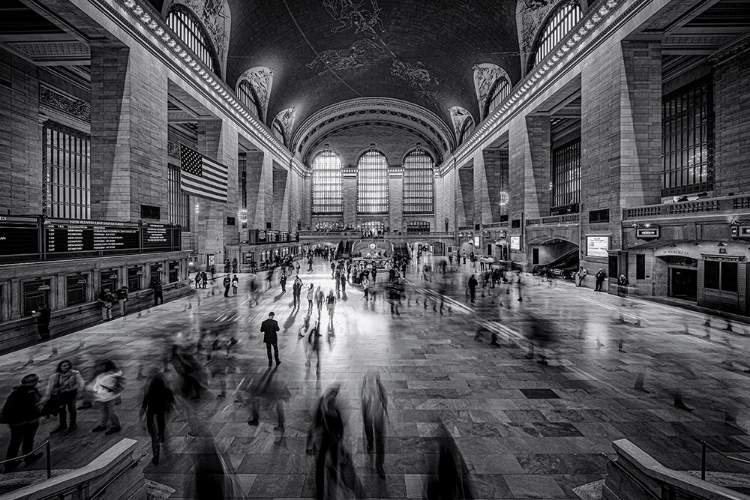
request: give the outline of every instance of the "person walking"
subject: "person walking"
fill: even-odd
[[[364,376],[361,388],[361,402],[363,421],[367,444],[367,454],[372,453],[374,444],[376,455],[376,471],[381,479],[385,479],[384,463],[386,430],[385,421],[387,417],[387,394],[381,382],[379,373],[369,372]]]
[[[110,435],[121,431],[120,421],[115,411],[115,400],[119,398],[124,389],[125,380],[122,374],[113,361],[107,360],[100,361],[99,373],[94,380],[91,389],[93,399],[98,405],[100,409],[101,419],[99,425],[92,430],[92,432],[100,432],[106,430],[105,434]],[[108,423],[113,425],[107,430]]]
[[[116,294],[117,300],[120,305],[121,316],[124,317],[127,313],[127,303],[129,299],[128,294],[128,286],[124,286],[117,290]],[[197,284],[196,287],[197,289]]]
[[[41,403],[41,395],[36,387],[40,378],[35,374],[28,374],[21,379],[21,385],[13,388],[4,405],[0,414],[3,421],[10,426],[10,440],[6,454],[6,460],[17,457],[20,449],[23,455],[31,453],[34,448],[34,439],[39,426]],[[36,453],[24,459],[26,465],[30,465],[42,458],[42,453]],[[20,461],[6,462],[5,473],[16,471]]]
[[[230,281],[229,275],[225,275],[223,281],[223,285],[225,289],[224,296],[225,297],[229,297],[229,292],[231,284],[231,279]]]
[[[309,312],[311,312],[313,307],[313,301],[315,292],[314,291],[314,284],[310,283],[307,293],[308,309]]]
[[[298,275],[293,284],[293,308],[296,308],[300,307],[300,298],[302,287],[302,282]]]
[[[605,279],[606,275],[603,270],[603,269],[600,268],[596,274],[595,276],[596,284],[595,291],[602,291],[602,286]]]
[[[147,383],[140,411],[140,420],[145,416],[146,427],[151,437],[152,449],[152,463],[158,466],[161,446],[165,441],[165,430],[166,418],[174,404],[174,396],[172,392],[160,371],[154,367],[151,372],[149,381]]]
[[[472,274],[468,281],[468,289],[471,302],[474,303],[475,301],[476,291],[476,287],[478,283],[476,279],[474,274]]]
[[[277,333],[280,329],[277,322],[274,319],[274,312],[270,312],[268,318],[262,324],[260,330],[264,335],[263,342],[266,344],[268,360],[268,366],[271,367],[275,358],[276,365],[279,366],[281,362],[279,358],[277,342],[278,342]],[[273,347],[273,358],[271,351]]]
[[[154,306],[158,305],[160,300],[163,305],[163,287],[160,278],[155,278],[152,283],[152,288],[154,291]]]
[[[286,275],[282,273],[282,274],[279,281],[281,288],[282,295],[283,293],[287,293],[285,289],[287,280]]]
[[[231,284],[233,296],[237,296],[238,289],[238,285],[239,281],[237,275],[234,275]]]
[[[341,291],[344,295],[344,297],[346,293],[347,275],[346,277],[343,273],[340,279],[340,285]]]
[[[77,429],[77,418],[76,401],[79,393],[82,393],[84,386],[84,381],[79,371],[73,369],[72,364],[69,360],[63,360],[58,364],[55,374],[49,379],[44,397],[42,399],[42,406],[59,413],[59,423],[58,427],[51,431],[50,436],[64,431],[65,435],[72,433]],[[70,424],[68,427],[67,416],[68,412],[70,415]]]
[[[32,317],[36,318],[37,322],[38,334],[42,343],[47,342],[51,340],[50,326],[51,316],[51,311],[47,305],[43,303],[38,310],[32,310]],[[58,350],[53,344],[51,347],[51,353],[48,358],[52,358],[58,355]],[[29,357],[26,365],[33,365],[33,350],[30,350]]]
[[[316,305],[318,313],[319,320],[322,312],[323,304],[325,300],[325,295],[320,286],[317,289],[316,296],[315,294]]]
[[[208,281],[208,279],[207,275],[205,271],[201,271],[201,275],[202,287],[204,289],[206,289]]]
[[[333,320],[335,309],[336,301],[336,297],[333,290],[331,289],[326,299],[326,306],[328,311],[329,319],[329,324],[331,325],[333,324]]]

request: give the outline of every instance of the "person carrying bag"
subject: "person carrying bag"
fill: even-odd
[[[77,429],[77,417],[76,402],[78,395],[84,388],[84,381],[79,371],[73,369],[72,364],[69,360],[63,360],[58,365],[55,374],[49,379],[45,395],[42,399],[43,409],[41,413],[45,415],[59,415],[59,426],[51,431],[50,436],[65,431],[66,436]],[[70,424],[68,427],[67,416],[68,412],[70,416]]]

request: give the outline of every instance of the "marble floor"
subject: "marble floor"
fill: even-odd
[[[479,289],[475,304],[468,303],[464,286],[470,269],[464,268],[426,281],[415,272],[408,273],[407,296],[398,315],[391,315],[386,301],[364,301],[362,291],[352,285],[337,306],[332,329],[324,326],[320,376],[306,366],[305,344],[298,336],[308,305],[293,313],[290,281],[285,295],[276,284],[251,308],[248,294],[251,275],[240,275],[240,295],[226,299],[220,287],[56,339],[61,356],[48,360],[48,344],[0,357],[0,395],[4,398],[25,373],[36,372],[44,384],[61,358],[89,371],[94,359],[109,358],[122,366],[128,381],[118,410],[123,432],[108,436],[91,432],[99,417],[96,409],[79,411],[79,429],[69,436],[52,436],[52,463],[57,470],[79,467],[123,437],[138,439],[145,476],[173,493],[170,498],[187,498],[195,464],[208,445],[214,444],[234,470],[236,482],[248,498],[298,498],[315,496],[314,462],[305,452],[307,429],[320,394],[332,383],[341,383],[340,403],[346,419],[345,439],[367,498],[422,498],[423,483],[433,471],[439,436],[448,431],[469,468],[474,498],[576,498],[573,488],[602,479],[613,439],[628,438],[670,468],[692,470],[700,468],[700,439],[733,456],[750,458],[749,340],[742,324],[725,331],[726,321],[711,317],[711,326],[704,326],[706,317],[688,310],[600,293],[564,282],[548,283],[523,275],[522,283]],[[231,361],[215,355],[213,363],[231,363],[229,385],[241,383],[240,396],[268,378],[287,396],[285,436],[278,435],[272,401],[261,406],[259,427],[248,426],[249,407],[231,395],[218,399],[220,377],[211,378],[212,366],[207,367],[208,386],[200,400],[189,402],[202,430],[197,438],[188,436],[187,411],[176,411],[169,422],[165,454],[158,466],[150,463],[150,440],[138,418],[144,382],[137,377],[139,367],[158,361],[160,338],[184,340],[196,337],[203,328],[240,339]],[[378,371],[389,397],[384,481],[376,474],[373,457],[365,451],[358,387],[366,371]],[[282,364],[269,372],[259,324],[273,310],[281,328],[279,345]],[[548,365],[529,358],[527,335],[540,329],[552,333],[545,345]],[[331,289],[330,269],[320,260],[313,273],[301,272],[302,281]],[[746,467],[709,452],[708,469],[715,472],[748,472]],[[36,437],[40,443],[56,425],[55,420],[44,420]],[[8,446],[7,427],[2,427],[0,447]],[[33,367],[23,367],[30,353],[36,355]],[[693,411],[674,406],[675,395]],[[490,345],[491,332],[496,332],[500,347]],[[322,325],[328,324],[327,311],[322,312]]]

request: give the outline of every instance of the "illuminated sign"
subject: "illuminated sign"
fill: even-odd
[[[660,228],[656,227],[649,228],[636,228],[636,237],[643,240],[658,239],[660,236]]]
[[[510,239],[510,246],[511,250],[520,250],[520,236],[511,236]]]

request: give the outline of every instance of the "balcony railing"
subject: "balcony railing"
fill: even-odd
[[[279,231],[250,229],[249,232],[249,237],[248,244],[252,245],[269,244],[294,242],[298,242],[299,240],[300,233],[283,232]]]
[[[623,220],[666,218],[682,215],[722,212],[734,213],[738,210],[745,210],[750,209],[750,196],[745,195],[731,197],[709,198],[692,201],[636,207],[623,209]]]
[[[526,226],[550,225],[571,224],[577,224],[579,221],[579,214],[568,214],[566,215],[550,216],[539,218],[526,219]]]

